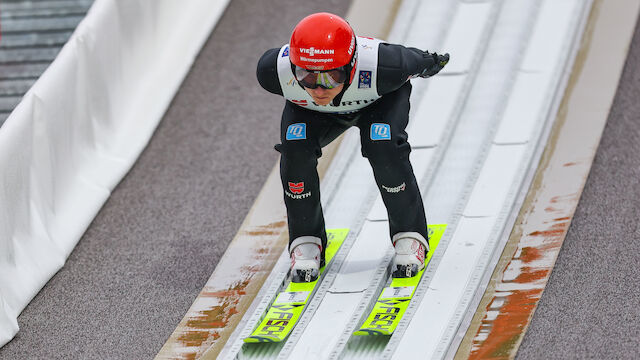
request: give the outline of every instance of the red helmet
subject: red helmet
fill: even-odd
[[[328,13],[315,13],[304,18],[295,27],[291,36],[289,57],[292,64],[305,69],[319,71],[324,71],[344,67],[349,75],[348,83],[352,81],[356,60],[356,36],[350,25],[343,19],[336,15]]]

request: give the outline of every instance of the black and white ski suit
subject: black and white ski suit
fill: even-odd
[[[320,201],[320,189],[317,168],[317,160],[321,155],[321,149],[351,126],[357,126],[360,131],[362,155],[368,159],[388,213],[390,232],[391,237],[400,232],[417,232],[427,239],[427,224],[422,200],[409,158],[410,148],[405,130],[409,117],[411,85],[409,80],[418,76],[437,72],[437,56],[421,50],[383,42],[377,39],[357,37],[358,60],[353,81],[328,105],[322,106],[314,103],[312,98],[296,81],[290,65],[288,45],[266,51],[258,62],[257,78],[263,88],[286,99],[281,122],[281,143],[274,148],[281,153],[280,170],[288,221],[290,245],[294,239],[304,236],[316,237],[322,239],[323,251],[326,246],[325,224]]]

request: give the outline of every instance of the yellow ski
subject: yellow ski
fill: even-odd
[[[438,224],[436,225],[428,225],[429,245],[430,250],[425,260],[425,268],[419,272],[416,276],[409,278],[393,278],[389,287],[384,288],[377,301],[366,320],[362,325],[359,330],[355,331],[353,335],[391,335],[397,327],[409,304],[413,296],[423,274],[446,229],[447,224]]]
[[[289,334],[300,318],[309,300],[322,279],[322,275],[326,267],[320,268],[320,275],[316,281],[305,283],[296,283],[290,282],[286,289],[278,294],[275,300],[260,323],[249,337],[244,339],[244,343],[277,342],[282,342]],[[332,229],[327,231],[327,247],[325,253],[325,261],[327,265],[329,264],[346,238],[350,229]]]

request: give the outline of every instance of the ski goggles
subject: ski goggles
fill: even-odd
[[[324,71],[312,71],[296,66],[295,67],[295,75],[296,79],[303,87],[313,89],[320,87],[327,89],[332,89],[345,83],[347,76],[346,72],[344,68],[340,68]]]

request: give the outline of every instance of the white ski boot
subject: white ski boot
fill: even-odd
[[[320,238],[309,236],[304,236],[295,239],[290,245],[291,269],[291,281],[295,283],[310,282],[317,280],[319,275],[319,270],[322,265],[322,247]]]
[[[415,276],[418,272],[424,268],[425,257],[429,250],[429,246],[427,241],[423,236],[416,232],[401,232],[393,236],[392,240],[395,250],[395,255],[392,266],[392,277],[397,278],[407,278]]]

